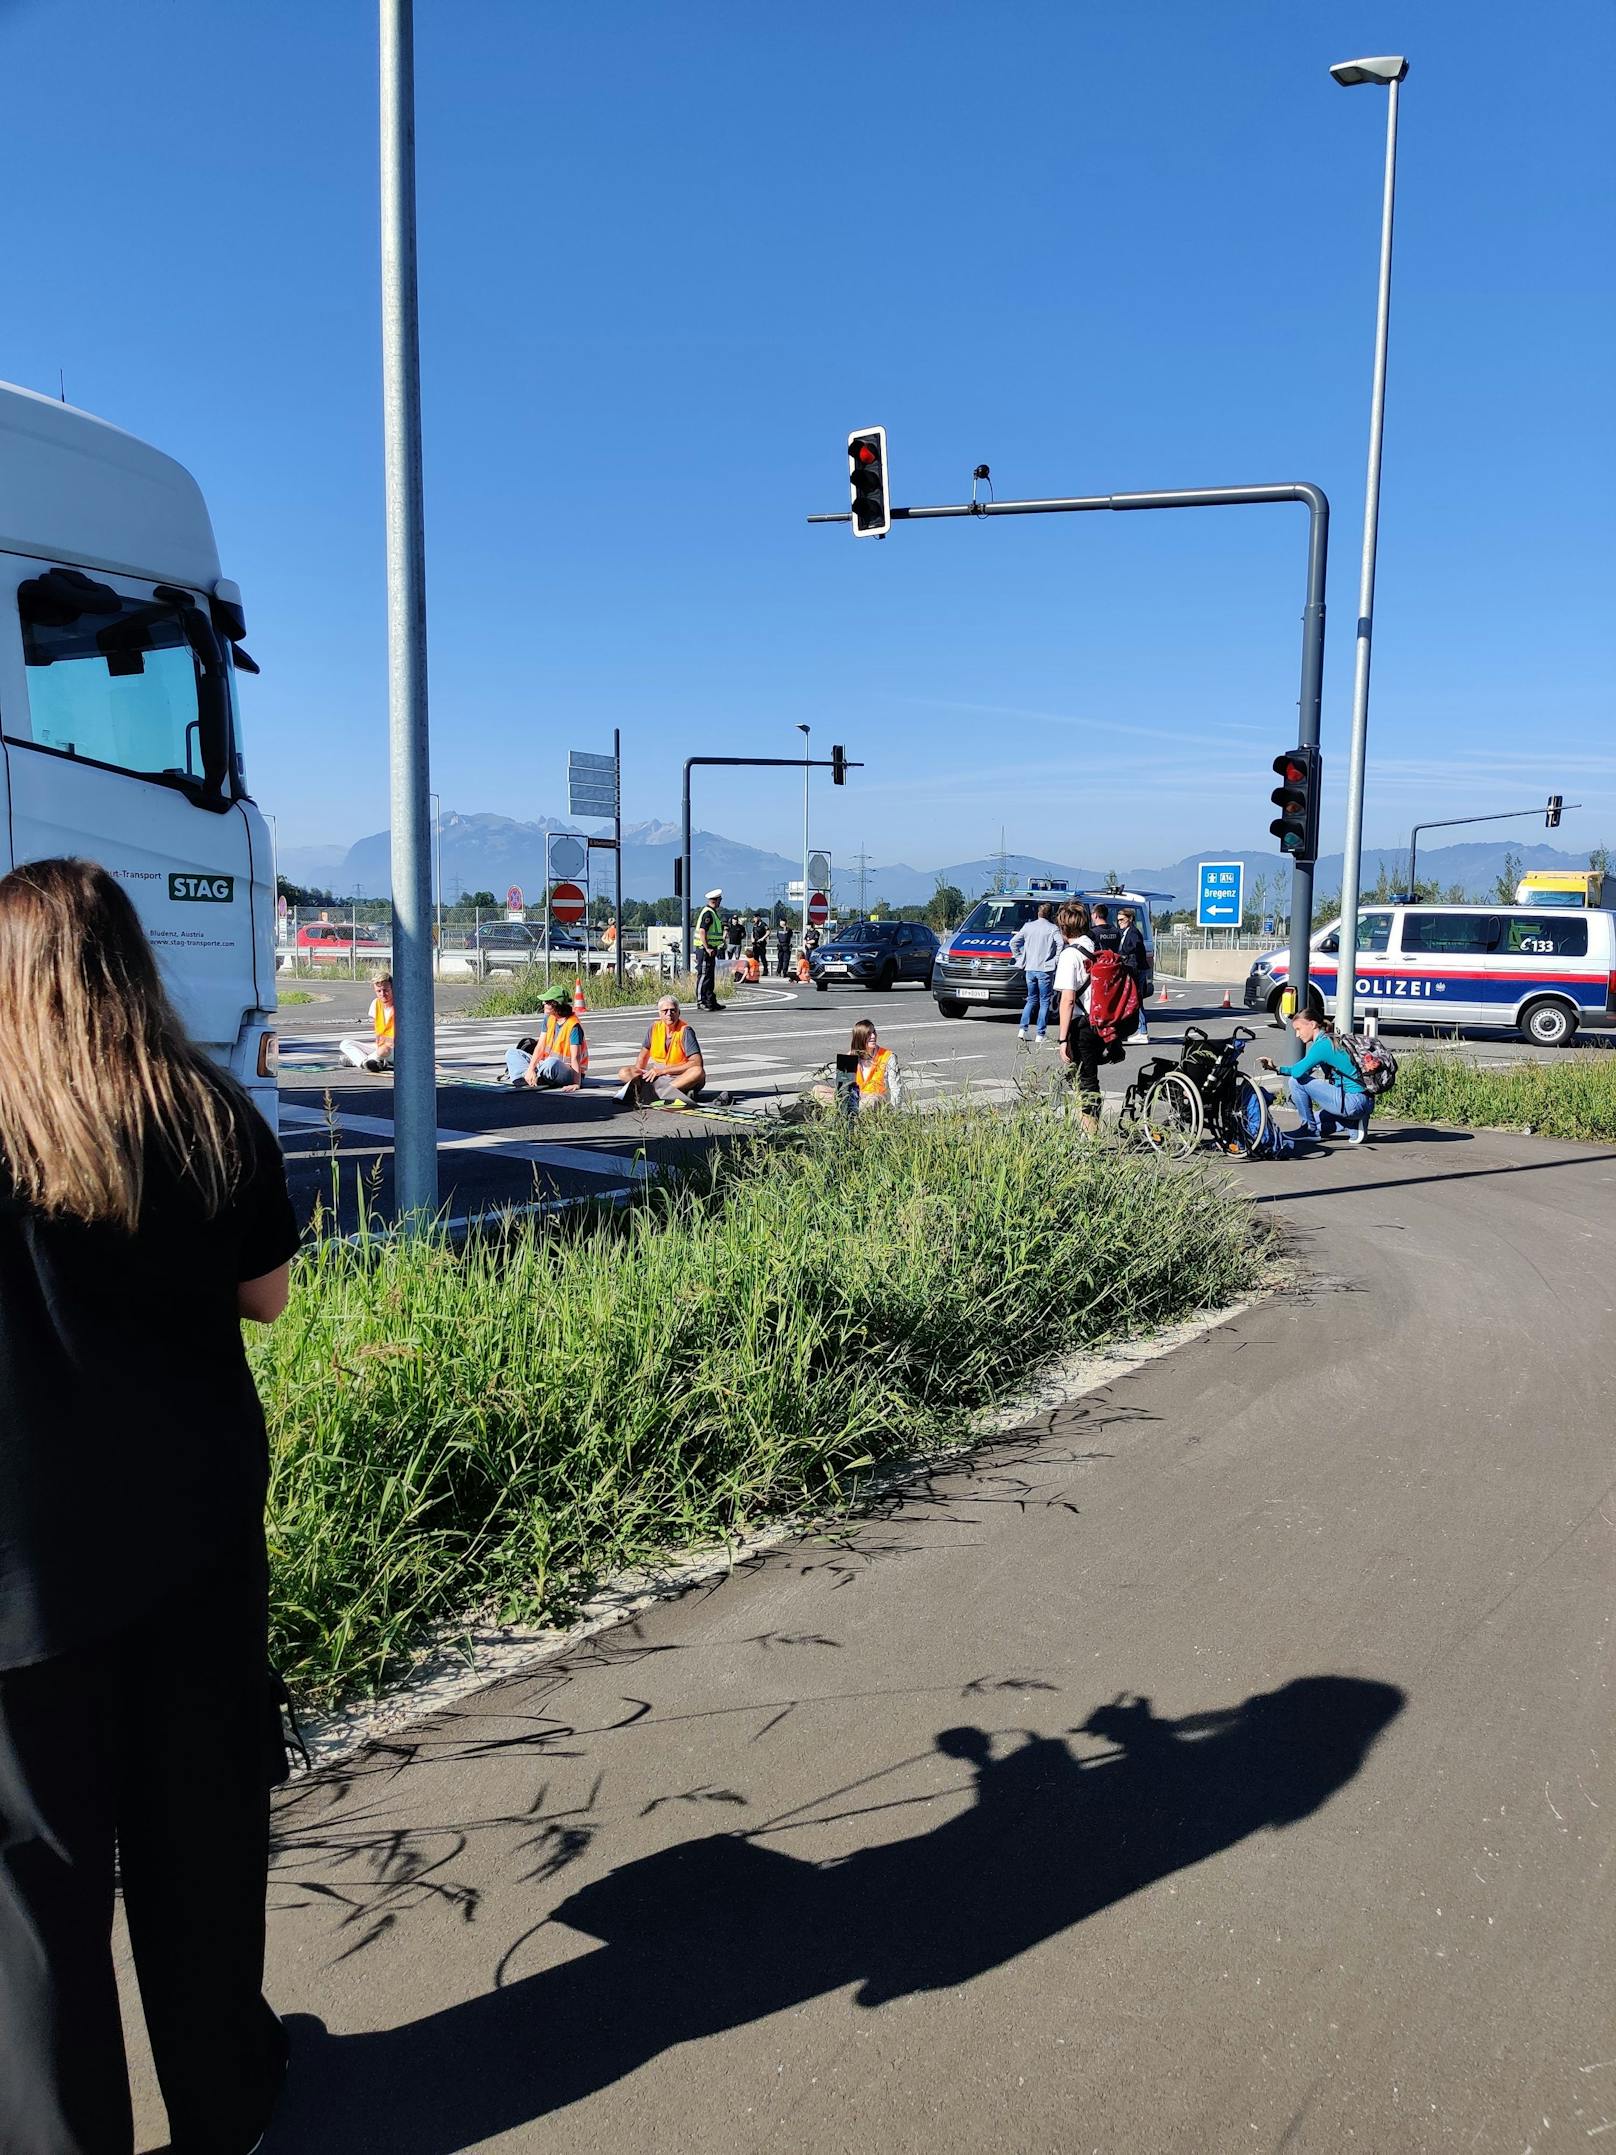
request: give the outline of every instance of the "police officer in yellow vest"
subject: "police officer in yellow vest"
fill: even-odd
[[[654,1099],[690,1103],[698,1099],[705,1088],[706,1076],[701,1050],[693,1029],[683,1020],[679,1003],[670,994],[660,999],[656,1019],[650,1027],[637,1060],[619,1071],[622,1090],[618,1097],[628,1104],[643,1105]]]
[[[725,930],[721,912],[722,888],[714,888],[706,893],[705,902],[696,919],[693,931],[693,957],[695,972],[697,1007],[706,1011],[716,1011],[721,1008],[716,995],[716,963],[725,939]]]
[[[546,1022],[541,1036],[530,1044],[510,1050],[506,1057],[507,1074],[513,1084],[576,1091],[583,1085],[588,1073],[588,1050],[583,1025],[573,1013],[571,999],[562,989],[548,991],[542,999]]]

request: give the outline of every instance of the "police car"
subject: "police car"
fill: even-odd
[[[1568,1045],[1580,1029],[1616,1026],[1616,912],[1554,906],[1392,904],[1359,911],[1354,997],[1359,1010],[1374,1008],[1382,1027],[1431,1025],[1513,1027],[1535,1046]],[[1330,924],[1311,938],[1310,999],[1315,1009],[1334,1013],[1340,928]],[[1245,1005],[1277,1014],[1288,974],[1288,951],[1280,949],[1256,958],[1243,991]]]
[[[933,967],[932,992],[942,1016],[963,1019],[972,1007],[1022,1010],[1026,997],[1026,975],[1011,955],[1011,937],[1048,902],[1058,914],[1060,906],[1075,900],[1108,906],[1113,926],[1119,908],[1132,905],[1154,964],[1150,899],[1166,895],[1129,891],[1089,891],[1077,889],[1064,880],[1032,878],[1018,890],[983,897],[940,947]]]

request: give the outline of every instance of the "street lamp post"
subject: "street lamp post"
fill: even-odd
[[[1386,56],[1335,63],[1329,72],[1341,86],[1382,85],[1388,89],[1388,100],[1376,327],[1363,537],[1358,609],[1337,979],[1336,1023],[1349,1034],[1353,1030],[1366,749],[1391,280],[1399,88],[1409,68],[1403,56]]]
[[[809,745],[810,725],[804,722],[797,722],[797,728],[804,736],[803,787],[802,934],[805,945],[809,921],[808,863],[810,847],[809,764]]]
[[[428,794],[433,815],[435,878],[434,935],[434,972],[441,973],[443,941],[442,817],[441,810],[441,795],[435,790]]]

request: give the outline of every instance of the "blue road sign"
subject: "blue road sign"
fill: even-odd
[[[1197,920],[1199,926],[1238,929],[1243,917],[1244,864],[1238,861],[1199,863]]]

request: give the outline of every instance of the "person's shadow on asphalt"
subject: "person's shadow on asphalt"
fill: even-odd
[[[1394,1685],[1322,1675],[1298,1680],[1229,1709],[1163,1721],[1143,1697],[1099,1707],[1079,1732],[1111,1742],[1108,1754],[1080,1759],[1063,1738],[1026,1735],[999,1751],[977,1727],[943,1729],[937,1749],[973,1764],[975,1802],[934,1830],[820,1865],[743,1835],[711,1834],[627,1864],[564,1899],[551,1918],[602,1941],[597,1950],[386,2032],[331,2038],[318,2023],[293,2015],[293,2078],[265,2150],[385,2150],[394,2155],[449,2155],[564,2108],[628,2075],[664,2051],[854,1985],[854,2005],[870,2009],[911,1993],[958,1987],[1160,1879],[1213,1856],[1264,1829],[1282,1830],[1310,1816],[1352,1778],[1405,1699]]]

